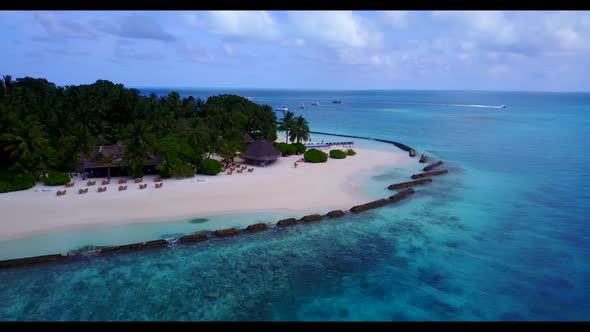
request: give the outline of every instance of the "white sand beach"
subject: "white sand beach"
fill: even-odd
[[[128,181],[128,190],[119,192],[116,178],[112,178],[107,192],[97,193],[98,186],[86,187],[86,181],[74,177],[75,186],[71,188],[57,187],[47,187],[41,184],[29,190],[0,194],[0,240],[14,239],[51,231],[61,231],[91,226],[143,222],[158,222],[218,214],[264,211],[290,211],[303,214],[314,213],[324,213],[334,209],[347,209],[354,205],[367,202],[358,189],[364,178],[377,168],[417,162],[401,150],[383,151],[355,148],[357,155],[340,160],[332,159],[320,164],[301,163],[295,168],[292,164],[303,157],[299,155],[279,158],[274,164],[264,167],[249,166],[254,168],[254,172],[228,175],[223,172],[216,176],[198,176],[187,179],[164,179],[164,186],[159,189],[154,188],[153,176],[143,177],[148,186],[146,190],[139,190],[138,185]],[[56,190],[68,189],[66,196],[56,197]],[[88,194],[78,195],[79,188],[90,188]],[[98,184],[104,179],[96,178]]]

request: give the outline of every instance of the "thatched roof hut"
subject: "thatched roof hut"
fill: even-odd
[[[247,133],[245,135],[244,133],[243,139],[243,143],[247,145],[248,144],[255,142],[255,139]]]
[[[125,145],[120,143],[113,145],[95,146],[90,154],[84,154],[80,156],[80,161],[76,169],[77,171],[82,172],[88,169],[106,168],[117,167],[121,167],[121,163],[125,149]],[[149,156],[145,166],[154,166],[160,164],[161,160],[155,156]]]
[[[250,144],[249,144],[242,156],[247,162],[255,163],[259,163],[272,162],[282,155],[279,150],[275,147],[267,140],[257,140]]]

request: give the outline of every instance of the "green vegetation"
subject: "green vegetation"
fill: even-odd
[[[280,151],[282,155],[286,156],[287,155],[292,155],[298,153],[303,153],[305,152],[307,148],[301,143],[295,143],[291,144],[283,143],[276,143],[276,142],[272,144]]]
[[[59,172],[50,172],[46,175],[48,176],[43,177],[43,183],[46,185],[50,186],[54,186],[63,185],[70,182],[70,178],[67,174]]]
[[[36,180],[34,175],[30,173],[17,172],[13,171],[5,170],[0,170],[0,193],[13,191],[24,190],[31,188],[35,185]]]
[[[234,141],[227,140],[223,140],[220,144],[219,148],[217,150],[218,155],[220,156],[227,161],[233,161],[233,160],[236,155],[236,154],[240,149],[240,145],[238,142]]]
[[[170,134],[160,140],[157,146],[157,150],[162,158],[162,163],[156,166],[157,169],[161,177],[166,178],[170,177],[185,178],[194,176],[196,165],[191,165],[190,161],[194,160],[194,151],[190,145],[184,141],[181,140],[175,135]]]
[[[305,120],[302,116],[298,116],[300,117],[295,118],[293,124],[290,129],[290,141],[292,142],[296,141],[298,143],[309,140],[310,131],[307,120]]]
[[[281,154],[281,155],[286,156],[287,154],[287,144],[285,143],[273,142],[272,145],[278,149]]]
[[[294,143],[291,145],[295,146],[297,152],[302,153],[304,153],[305,152],[307,148],[301,143]]]
[[[213,159],[206,158],[201,161],[200,165],[199,170],[200,173],[208,175],[217,175],[221,170],[223,166],[222,163],[214,159]]]
[[[241,144],[243,135],[247,133],[255,139],[266,139],[274,142],[277,138],[277,117],[270,106],[256,104],[243,97],[225,94],[209,97],[206,101],[190,96],[182,99],[176,91],[159,97],[153,93],[148,96],[140,95],[139,91],[104,80],[98,80],[94,84],[59,87],[45,79],[25,77],[14,80],[7,74],[0,82],[0,171],[11,169],[9,180],[2,180],[2,191],[26,189],[42,174],[50,171],[72,172],[78,164],[80,156],[95,150],[96,146],[122,143],[126,146],[120,163],[129,175],[138,177],[143,175],[145,162],[152,157],[162,158],[162,164],[156,168],[162,177],[183,177],[192,176],[204,158],[216,154],[231,158],[238,151],[243,150]],[[286,119],[287,137],[297,123],[292,115]],[[102,160],[108,166],[113,160]]]
[[[348,156],[352,156],[356,155],[356,152],[352,149],[348,149],[346,152],[346,153]]]
[[[276,142],[272,144],[281,152],[281,154],[284,156],[296,154],[298,150],[298,148],[295,144],[279,143]]]
[[[322,162],[326,162],[328,158],[327,154],[317,149],[308,149],[304,154],[304,158],[305,162],[316,163]]]
[[[338,159],[342,159],[346,158],[347,155],[346,152],[343,151],[338,149],[333,149],[335,150],[330,150],[330,152],[329,153],[331,158]]]
[[[288,143],[286,151],[287,151],[288,156],[289,155],[293,155],[297,153],[297,147],[293,146],[295,145],[289,144]]]
[[[295,113],[288,111],[284,113],[284,114],[280,121],[279,121],[277,129],[286,133],[286,142],[290,141],[292,143],[296,141],[298,143],[309,140],[310,129],[307,121],[301,116],[295,117]]]
[[[286,111],[288,112],[284,112],[284,114],[280,121],[279,120],[277,129],[280,131],[284,131],[286,134],[285,142],[288,142],[289,137],[289,133],[295,124],[295,114],[290,111]]]

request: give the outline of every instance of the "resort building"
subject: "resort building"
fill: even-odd
[[[120,143],[113,145],[108,145],[96,146],[90,154],[81,156],[79,164],[76,168],[76,172],[82,173],[86,173],[91,177],[96,176],[107,177],[125,175],[127,174],[122,168],[121,161],[122,161],[125,149],[125,145]],[[155,166],[162,162],[161,160],[155,156],[150,156],[147,160],[144,166],[144,173],[148,174],[155,173]]]
[[[244,146],[248,146],[248,144],[255,142],[255,140],[252,136],[247,133],[243,135],[243,139],[242,139]]]
[[[281,156],[281,152],[268,141],[260,139],[253,142],[247,145],[246,150],[242,156],[246,163],[264,166],[274,162],[278,158]]]

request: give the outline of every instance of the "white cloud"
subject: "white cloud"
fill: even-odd
[[[298,38],[297,37],[294,41],[294,45],[296,46],[300,46],[300,47],[305,45],[305,43],[304,39]]]
[[[321,45],[331,47],[378,47],[381,43],[382,35],[379,31],[370,28],[369,22],[349,11],[298,11],[296,12],[288,12],[289,22],[294,28],[296,33],[302,36],[307,40],[314,41]]]
[[[368,65],[377,67],[384,66],[392,66],[393,60],[389,55],[381,53],[367,52],[366,50],[358,48],[344,48],[336,51],[336,58],[339,63],[349,65]]]
[[[407,25],[407,19],[408,13],[405,11],[385,11],[381,12],[381,19],[385,24],[398,28],[405,28]]]
[[[571,54],[575,52],[582,52],[590,50],[590,16],[588,12],[525,12],[469,11],[465,12],[457,11],[452,12],[441,11],[432,13],[432,17],[447,24],[451,23],[457,30],[446,33],[457,36],[457,39],[468,39],[468,42],[473,44],[472,49],[484,48],[490,51],[531,56],[538,56],[542,54]],[[457,47],[464,51],[468,51],[465,42]]]
[[[503,65],[497,64],[499,65],[492,65],[488,67],[488,74],[493,78],[506,78],[504,77],[512,72],[509,66]]]
[[[466,53],[459,53],[458,56],[459,59],[464,60],[469,60],[471,56],[470,54]]]
[[[305,46],[305,40],[301,38],[295,38],[291,39],[288,39],[281,42],[281,45],[286,46],[299,47],[301,47]]]
[[[226,43],[224,43],[223,46],[223,50],[225,54],[230,55],[228,56],[234,55],[234,51],[230,44]]]
[[[466,41],[460,44],[461,49],[465,51],[470,51],[475,49],[475,43]]]
[[[196,26],[199,24],[200,20],[197,15],[196,13],[190,12],[183,12],[181,16],[182,20],[187,24],[191,26]]]
[[[179,44],[179,52],[189,61],[197,63],[207,63],[212,61],[213,57],[204,49],[198,45],[194,43],[190,42],[186,42]]]
[[[88,29],[83,25],[77,22],[66,20],[60,20],[52,12],[36,12],[34,15],[37,20],[45,30],[52,37],[82,38],[83,39],[92,39],[96,38],[96,34]]]
[[[466,27],[465,34],[485,38],[489,41],[494,41],[501,44],[510,44],[518,41],[518,35],[511,21],[506,18],[503,12],[497,11],[434,11],[432,15],[435,18],[460,24]]]
[[[564,50],[569,51],[573,51],[586,50],[590,49],[590,15],[586,11],[584,16],[581,12],[558,12],[547,16],[543,21],[543,27],[546,33],[554,43]]]
[[[202,24],[206,29],[212,33],[226,36],[251,39],[273,40],[279,37],[280,33],[275,21],[271,14],[265,11],[211,11],[206,14],[201,21],[196,15],[185,15],[185,20],[194,24]]]

